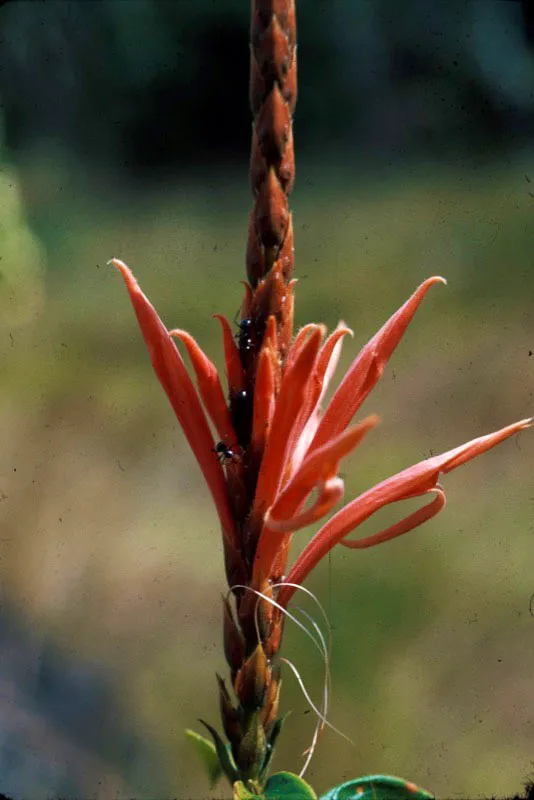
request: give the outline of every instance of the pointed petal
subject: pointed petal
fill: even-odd
[[[295,361],[311,334],[320,328],[323,332],[327,331],[325,327],[316,323],[308,323],[300,329],[292,343],[285,362],[284,371],[288,371],[293,365]]]
[[[300,434],[293,450],[291,466],[292,473],[299,467],[306,454],[315,435],[321,419],[320,407],[340,357],[343,337],[348,334],[353,335],[351,330],[340,323],[324,344],[318,356],[315,370],[316,374],[316,397],[311,398],[311,404],[313,408]]]
[[[488,450],[516,433],[533,425],[534,418],[520,421],[493,433],[477,438],[443,454],[423,461],[387,479],[361,495],[342,509],[318,532],[296,560],[287,578],[287,582],[300,584],[331,548],[382,507],[402,500],[422,495],[437,488],[439,475],[450,471]],[[377,534],[376,542],[369,536],[367,546],[392,538],[414,527],[417,522],[419,511],[391,528],[389,535]],[[283,587],[280,593],[279,603],[283,604],[288,602],[294,591],[291,587]],[[439,502],[439,497],[431,506],[437,514]],[[351,547],[357,546],[351,541]]]
[[[321,377],[322,389],[321,399],[327,389],[338,363],[341,352],[342,342],[344,336],[349,335],[353,337],[353,331],[340,322],[336,328],[328,338],[322,348],[317,361],[317,373]]]
[[[262,347],[270,347],[274,352],[278,352],[278,336],[276,323],[276,319],[274,315],[270,315],[267,319],[267,321],[263,338]]]
[[[123,262],[113,258],[111,262],[120,271],[124,280],[145,341],[153,367],[169,399],[186,437],[195,455],[213,496],[225,536],[231,541],[235,540],[236,535],[230,507],[226,483],[222,469],[212,451],[214,444],[212,435],[198,396],[181,357],[166,328],[155,310],[141,290],[130,269]]]
[[[220,439],[232,447],[236,445],[237,441],[217,370],[212,361],[207,357],[194,339],[188,332],[178,329],[169,331],[170,336],[179,339],[185,346],[187,350],[196,375],[199,392],[205,407],[216,429]]]
[[[223,315],[215,314],[215,317],[221,325],[223,334],[223,342],[228,386],[231,393],[236,393],[245,389],[245,378],[240,356],[232,331],[230,324]]]
[[[320,404],[339,358],[343,337],[352,331],[340,324],[327,340],[321,349],[316,360],[313,372],[308,379],[308,387],[303,405],[297,421],[292,430],[289,450],[290,456],[287,469],[287,477],[291,477],[299,466],[309,449],[310,442],[314,439],[320,420]],[[301,337],[297,337],[289,361],[290,365],[294,363],[293,359],[298,356],[309,330],[313,328],[311,324],[302,328]],[[325,326],[319,324],[323,337],[326,332]]]
[[[446,282],[442,277],[431,277],[418,287],[406,303],[390,318],[376,335],[362,349],[343,379],[326,410],[311,446],[314,449],[342,431],[348,424],[367,396],[377,383],[388,361],[401,339],[407,327],[431,285]]]

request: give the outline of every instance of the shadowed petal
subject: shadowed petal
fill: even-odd
[[[252,427],[251,446],[254,453],[258,454],[262,453],[270,433],[271,425],[275,407],[275,364],[276,354],[272,352],[270,348],[264,346],[260,353],[254,391],[253,423]]]
[[[521,430],[533,426],[533,418],[517,422],[498,431],[473,440],[443,454],[420,462],[382,482],[361,495],[338,512],[314,537],[298,558],[287,576],[287,583],[300,584],[325,555],[359,525],[381,508],[392,503],[419,496],[434,490],[438,491],[438,497],[430,506],[416,512],[386,531],[361,541],[360,547],[372,546],[406,532],[437,513],[444,506],[444,495],[438,481],[439,475],[447,473],[488,450]],[[295,589],[282,587],[279,598],[281,605],[287,604]],[[351,542],[350,547],[357,547],[357,543]]]
[[[362,349],[343,379],[326,410],[310,449],[315,449],[340,432],[346,427],[367,396],[379,380],[386,365],[429,288],[436,283],[446,283],[442,277],[432,277],[419,286],[406,303],[388,320],[380,330]]]
[[[245,388],[245,379],[240,356],[230,325],[224,316],[216,313],[215,317],[221,325],[223,334],[223,341],[226,369],[227,380],[230,392],[237,393]]]
[[[237,442],[230,416],[217,370],[215,366],[202,350],[194,339],[188,332],[178,329],[169,331],[170,336],[179,339],[186,347],[194,369],[200,394],[205,407],[215,427],[220,438],[231,447],[235,446]]]
[[[236,534],[232,515],[230,509],[226,483],[222,469],[212,450],[214,444],[211,432],[197,393],[181,357],[165,326],[140,288],[131,271],[124,263],[117,259],[110,260],[120,271],[127,287],[149,354],[152,365],[169,399],[186,437],[196,457],[214,499],[225,537],[231,541],[235,541]]]

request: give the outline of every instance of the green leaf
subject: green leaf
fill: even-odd
[[[204,766],[208,776],[211,789],[214,786],[221,776],[223,772],[221,765],[217,756],[216,749],[213,743],[209,740],[191,729],[186,729],[185,734],[188,740],[192,743]]]
[[[201,724],[203,724],[212,736],[214,741],[216,754],[221,768],[232,786],[239,778],[239,774],[234,761],[230,746],[227,746],[214,728],[203,720],[200,719]]]
[[[242,781],[237,781],[233,786],[233,796],[234,800],[265,800],[265,794],[258,795],[250,791]]]
[[[335,787],[320,798],[320,800],[434,800],[434,795],[410,782],[394,776],[376,775],[371,775],[352,780]]]
[[[309,784],[297,775],[287,772],[280,772],[272,775],[268,780],[265,786],[264,792],[266,800],[317,800],[317,796]]]

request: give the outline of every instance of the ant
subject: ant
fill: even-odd
[[[236,451],[231,449],[224,441],[220,441],[212,448],[212,452],[216,453],[218,457],[221,464],[225,464],[228,460],[233,461],[240,461],[240,455]]]
[[[253,328],[253,320],[250,318],[244,318],[237,323],[239,330],[236,336],[238,343],[240,353],[248,353],[253,349],[254,345],[253,340],[251,336]]]

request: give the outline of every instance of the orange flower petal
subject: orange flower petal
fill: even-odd
[[[279,555],[287,552],[288,541],[280,538],[280,531],[293,531],[313,522],[327,514],[342,495],[342,485],[335,483],[340,460],[355,448],[361,441],[367,432],[378,423],[378,417],[372,416],[344,432],[333,441],[325,445],[307,458],[266,515],[265,523],[258,542],[254,563],[254,585],[259,585],[261,580],[270,576],[274,563],[280,561]],[[320,488],[320,497],[312,507],[301,514],[297,513],[304,504],[308,496],[316,488]]]
[[[327,386],[337,365],[341,351],[341,345],[343,337],[347,335],[353,336],[353,331],[341,322],[340,322],[336,328],[330,335],[323,345],[317,361],[317,372],[320,376],[323,384]]]
[[[306,499],[310,492],[321,482],[333,477],[337,472],[340,460],[350,453],[362,440],[367,433],[379,423],[378,415],[371,415],[360,423],[351,427],[329,442],[306,457],[300,468],[276,500],[271,512],[276,518],[287,519],[297,510]]]
[[[273,354],[270,348],[264,346],[260,353],[254,391],[254,403],[251,445],[253,452],[258,455],[262,453],[269,435],[275,407],[275,380],[273,360]]]
[[[220,439],[231,447],[235,447],[237,442],[224,394],[216,367],[204,353],[192,336],[188,332],[178,329],[169,331],[170,336],[179,339],[186,347],[194,369],[200,394],[205,407],[216,429]]]
[[[270,315],[267,319],[264,336],[263,335],[262,347],[269,347],[276,352],[278,352],[278,336],[276,323],[276,319],[274,315]]]
[[[344,492],[344,483],[342,479],[336,476],[331,478],[324,483],[318,484],[319,494],[315,502],[307,509],[299,514],[295,514],[287,519],[277,517],[274,513],[268,512],[265,520],[266,534],[274,538],[273,534],[290,533],[314,523],[329,513],[342,497]]]
[[[328,439],[340,433],[348,424],[367,396],[379,380],[388,361],[398,344],[429,288],[436,283],[446,283],[442,277],[432,277],[419,286],[406,303],[388,320],[380,330],[362,349],[343,379],[326,410],[311,446],[314,449],[325,443]]]
[[[437,495],[434,500],[414,512],[403,519],[380,532],[367,537],[363,539],[351,540],[343,539],[338,543],[350,549],[364,549],[388,541],[412,530],[430,519],[442,510],[446,502],[445,494],[441,486],[438,484],[433,488],[424,493],[436,493]]]
[[[313,395],[309,398],[312,410],[307,419],[302,418],[302,429],[298,431],[298,436],[292,453],[291,468],[292,473],[302,462],[316,433],[320,420],[320,405],[339,360],[343,337],[348,334],[352,335],[352,331],[341,323],[337,327],[324,344],[318,356],[315,371],[315,382],[312,386]]]
[[[323,335],[326,330],[325,326],[315,323],[308,323],[300,329],[292,343],[285,362],[284,371],[288,371],[293,365],[295,361],[305,344],[311,334],[318,329],[322,329]]]
[[[483,453],[518,432],[533,425],[533,418],[520,421],[493,433],[473,440],[443,454],[420,462],[382,482],[361,495],[338,512],[313,538],[297,559],[287,577],[287,583],[300,584],[331,548],[382,507],[398,501],[422,495],[437,488],[439,475],[450,471]],[[409,530],[418,524],[417,515],[421,514],[421,510],[391,528],[389,533],[384,537],[385,532],[377,535],[376,542],[369,536],[366,547],[386,540]],[[283,605],[288,602],[294,591],[291,587],[283,587],[280,592],[279,602]],[[437,514],[440,497],[430,507]],[[357,546],[351,542],[352,547]]]
[[[120,271],[124,280],[145,341],[153,367],[169,399],[186,437],[196,457],[214,499],[225,537],[231,542],[235,542],[236,536],[235,528],[230,508],[226,483],[223,472],[217,458],[212,452],[214,441],[206,418],[196,391],[182,359],[167,330],[154,308],[141,290],[130,269],[118,259],[112,259],[111,263]]]
[[[308,381],[313,372],[313,366],[317,356],[322,336],[322,329],[318,325],[305,343],[291,367],[283,376],[270,431],[260,469],[254,505],[254,513],[261,516],[272,504],[280,485],[287,461],[291,452],[291,431],[298,421],[300,411],[305,403]]]
[[[227,382],[231,393],[236,393],[245,389],[245,380],[244,373],[239,353],[230,324],[223,315],[215,314],[214,317],[218,320],[221,325],[223,334],[223,341],[226,369]]]

